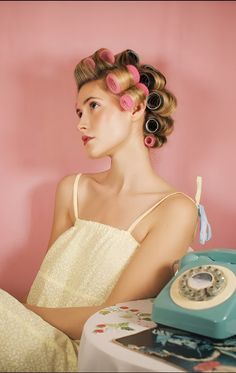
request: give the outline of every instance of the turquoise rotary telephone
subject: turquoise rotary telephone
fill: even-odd
[[[236,250],[232,249],[212,249],[207,251],[199,251],[188,253],[180,259],[178,271],[157,296],[154,301],[152,311],[152,320],[156,323],[199,334],[205,336],[218,339],[224,339],[236,334]]]

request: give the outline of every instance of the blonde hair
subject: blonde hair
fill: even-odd
[[[120,90],[119,95],[128,95],[132,97],[133,101],[138,104],[147,100],[143,130],[144,138],[152,133],[155,137],[156,141],[153,147],[160,147],[167,142],[167,136],[171,134],[174,128],[174,121],[171,115],[175,109],[177,104],[176,98],[170,90],[166,89],[166,77],[158,70],[154,66],[140,63],[137,53],[129,49],[123,51],[114,56],[107,48],[101,48],[92,55],[81,60],[76,66],[74,72],[78,91],[85,84],[91,81],[105,79],[110,72],[114,75],[120,86]],[[135,83],[131,73],[127,68],[127,65],[134,65],[138,70],[140,77],[140,82],[147,86],[149,92],[148,98],[144,93]],[[155,124],[151,131],[149,124]]]

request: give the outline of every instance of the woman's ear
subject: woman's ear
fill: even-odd
[[[143,102],[142,102],[135,106],[131,113],[131,118],[133,122],[134,120],[134,122],[139,120],[144,117],[146,106],[146,100]]]

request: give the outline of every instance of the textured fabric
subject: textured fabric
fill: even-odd
[[[80,174],[75,179],[73,194],[74,211],[76,218],[74,225],[57,238],[46,255],[31,288],[26,303],[44,307],[70,307],[100,305],[104,302],[114,287],[122,272],[139,245],[132,235],[131,232],[140,220],[169,196],[164,198],[136,219],[128,230],[123,230],[104,224],[78,218],[77,193]],[[27,309],[13,297],[0,289],[0,371],[18,371],[29,372],[77,371],[78,359],[78,349],[79,341],[73,341],[63,333],[50,325],[37,315]]]
[[[103,303],[115,285],[122,271],[139,245],[129,232],[106,225],[77,218],[74,225],[58,237],[47,253],[29,292],[27,303],[39,306],[50,307],[69,307],[97,305]],[[46,372],[77,371],[78,359],[78,349],[79,341],[72,341],[66,335],[50,325],[37,315],[26,308],[12,296],[0,289],[0,371]]]
[[[67,371],[74,372],[78,371],[78,363],[77,359],[78,353],[78,348],[76,343],[71,341],[66,335],[53,327],[36,314],[27,309],[17,300],[6,292],[0,289],[0,372],[65,372]]]
[[[27,301],[28,303],[40,306],[57,307],[89,306],[102,304],[110,293],[118,279],[124,267],[128,262],[138,245],[138,243],[129,232],[117,229],[107,225],[77,218],[74,226],[65,232],[57,239],[48,252],[32,286]]]

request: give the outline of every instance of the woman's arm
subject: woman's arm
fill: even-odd
[[[129,264],[123,272],[119,280],[111,294],[107,300],[105,305],[111,305],[121,301],[125,301],[138,299],[142,299],[156,296],[173,275],[172,266],[174,262],[186,254],[188,247],[192,244],[196,225],[198,220],[198,211],[196,205],[184,196],[176,196],[162,206],[161,213],[154,223],[152,228],[142,243],[133,256]],[[155,212],[159,214],[160,210]],[[155,214],[152,218],[155,219]]]
[[[38,315],[47,322],[56,328],[60,330],[66,334],[72,339],[80,339],[82,333],[83,327],[86,321],[90,316],[105,307],[103,305],[99,306],[81,307],[50,308],[34,306],[35,305],[24,304],[24,306]]]
[[[86,307],[60,308],[49,308],[26,305],[25,306],[30,309],[52,325],[66,334],[73,339],[80,339],[84,324],[91,315],[103,308],[121,302],[152,297],[156,296],[162,288],[172,276],[172,266],[173,262],[183,256],[192,242],[198,215],[196,206],[189,200],[185,197],[179,196],[162,206],[161,217],[153,226],[149,233],[135,253],[128,264],[115,287],[105,303],[100,306]]]
[[[48,251],[51,246],[59,236],[73,225],[73,223],[70,212],[70,207],[73,206],[73,186],[75,175],[66,176],[58,182],[55,196],[55,200],[54,213],[52,227],[49,241],[47,251]]]
[[[55,195],[54,209],[54,213],[53,220],[50,237],[46,251],[47,252],[58,237],[69,228],[73,225],[73,223],[70,212],[70,206],[72,206],[73,194],[73,186],[74,180],[76,175],[70,175],[66,176],[58,182]],[[26,303],[28,295],[26,295],[21,299],[21,303]]]

